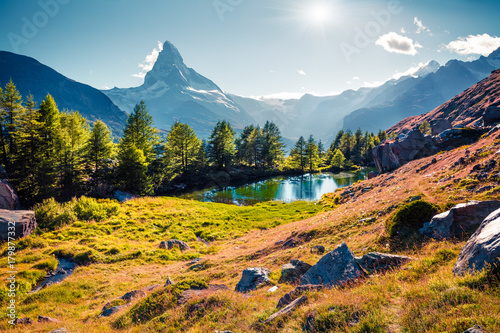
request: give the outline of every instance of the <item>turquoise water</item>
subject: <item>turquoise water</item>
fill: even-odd
[[[287,202],[291,202],[299,200],[308,200],[315,201],[320,199],[323,194],[334,192],[336,189],[349,186],[357,181],[366,179],[367,175],[372,169],[365,169],[357,172],[336,174],[330,173],[310,174],[306,174],[302,176],[279,176],[256,182],[250,183],[237,187],[228,187],[224,189],[213,189],[195,192],[183,196],[183,198],[199,200],[205,202],[214,202],[241,205],[251,205],[259,202],[277,200]]]

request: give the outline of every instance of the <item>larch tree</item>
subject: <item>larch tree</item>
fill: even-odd
[[[309,171],[312,171],[316,169],[320,162],[318,147],[314,138],[311,134],[307,142],[306,149],[305,153],[306,153],[307,166],[309,167]]]
[[[167,138],[166,149],[167,149],[172,166],[176,172],[180,171],[184,172],[195,166],[196,164],[201,143],[194,130],[189,125],[177,122],[172,125],[172,126]]]
[[[90,171],[90,178],[96,187],[104,178],[103,170],[109,166],[109,160],[114,156],[115,148],[115,144],[113,143],[112,134],[105,123],[98,119],[93,126],[86,144],[84,148],[84,155],[85,163]]]
[[[267,121],[265,125],[262,130],[263,146],[263,157],[266,167],[270,168],[278,166],[283,160],[285,155],[284,150],[285,145],[284,145],[282,136],[278,127],[275,123]]]
[[[14,83],[13,84],[12,79],[6,84],[1,100],[1,106],[3,110],[2,118],[1,120],[3,124],[5,138],[5,142],[8,146],[9,155],[11,156],[16,153],[15,144],[15,139],[13,133],[15,129],[17,121],[23,111],[22,98]]]
[[[307,144],[306,140],[301,136],[292,149],[290,155],[292,159],[292,163],[297,167],[304,171],[307,161],[307,156],[306,152]]]
[[[235,154],[235,133],[229,123],[225,121],[219,121],[216,125],[211,134],[208,141],[208,156],[210,161],[218,168],[228,168],[230,165]]]

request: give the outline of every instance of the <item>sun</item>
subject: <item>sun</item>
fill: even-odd
[[[326,22],[330,19],[331,14],[331,10],[329,6],[327,4],[323,3],[316,3],[307,9],[307,13],[306,14],[307,18],[311,23],[318,24],[322,24]]]

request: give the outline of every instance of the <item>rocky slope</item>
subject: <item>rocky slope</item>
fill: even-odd
[[[100,119],[107,124],[112,131],[115,137],[120,136],[127,119],[127,115],[116,106],[108,97],[98,90],[90,86],[75,81],[62,75],[51,68],[42,64],[36,60],[32,58],[4,51],[0,51],[0,84],[3,88],[11,78],[25,100],[29,93],[33,95],[35,101],[39,103],[44,100],[49,92],[54,98],[60,110],[77,110],[87,119],[91,122]]]
[[[182,56],[174,45],[167,41],[164,45],[152,70],[147,73],[144,82],[141,86],[132,88],[115,88],[103,91],[115,104],[128,113],[132,112],[135,106],[139,101],[144,100],[158,128],[168,130],[175,121],[187,123],[202,137],[208,137],[217,121],[228,120],[234,128],[239,129],[254,122],[253,118],[230,97],[213,82],[185,65]]]
[[[496,70],[487,78],[473,86],[454,98],[425,115],[415,116],[404,120],[391,127],[388,132],[397,134],[404,133],[416,128],[426,121],[432,125],[444,120],[448,121],[455,127],[472,127],[489,126],[500,121],[500,70]]]

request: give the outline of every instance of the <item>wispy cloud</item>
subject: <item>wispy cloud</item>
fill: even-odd
[[[143,78],[144,78],[147,72],[151,71],[155,63],[158,58],[159,54],[163,49],[163,47],[162,43],[158,41],[158,47],[153,49],[151,53],[147,55],[143,63],[141,63],[137,66],[142,69],[139,73],[133,74],[134,77]]]
[[[417,27],[416,33],[429,32],[430,34],[431,30],[422,23],[422,20],[419,20],[418,17],[414,17],[414,23]]]
[[[297,70],[297,72],[299,75],[306,76],[307,75],[305,71],[303,70]]]
[[[451,42],[444,47],[451,52],[463,55],[476,54],[487,56],[494,51],[500,47],[500,37],[494,37],[486,34],[470,35],[467,37],[461,37],[456,40]]]
[[[390,33],[380,36],[376,43],[378,45],[382,46],[386,51],[394,53],[398,53],[410,55],[417,55],[417,48],[423,48],[419,43],[414,41],[408,37],[402,36],[394,32],[390,32]]]

